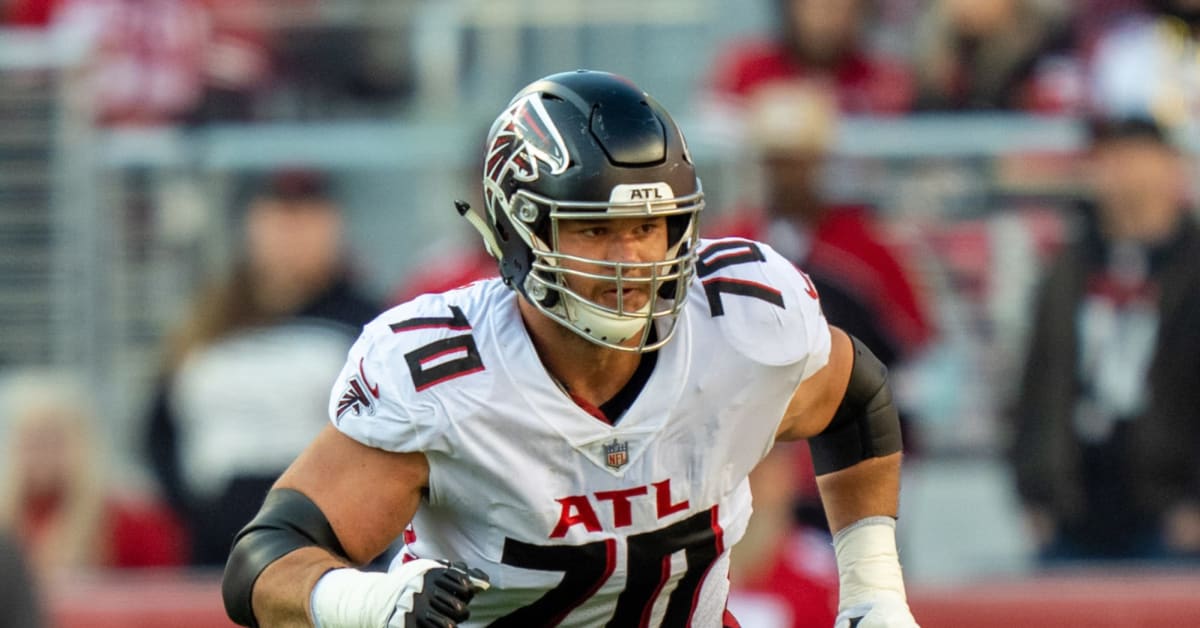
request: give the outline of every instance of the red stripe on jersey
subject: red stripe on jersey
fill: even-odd
[[[655,600],[657,600],[667,582],[670,578],[671,572],[671,554],[666,554],[661,560],[661,569],[660,578],[657,586],[649,599],[651,601],[644,607],[642,616],[639,624],[639,628],[649,628],[649,624]],[[693,610],[695,604],[693,599]],[[691,623],[689,614],[689,624]]]
[[[756,287],[764,291],[775,295],[781,298],[781,291],[764,284],[748,280],[724,277],[715,277],[713,278],[704,280],[702,283],[706,286],[714,282],[718,282],[726,284],[738,284]]]
[[[473,328],[468,324],[462,324],[446,322],[432,322],[428,323],[417,324],[410,326],[398,328],[394,324],[392,327],[394,333],[419,330],[438,329],[447,329],[457,331],[471,330]]]
[[[424,365],[443,357],[456,353],[468,353],[467,347],[452,347],[447,349],[422,358],[419,361],[420,365]]]
[[[424,384],[420,386],[415,387],[415,390],[419,392],[444,382],[457,378],[483,371],[484,371],[486,367],[480,366],[479,367],[464,371],[451,374],[433,381]]]
[[[711,527],[714,532],[716,548],[717,550],[718,556],[725,551],[723,543],[723,530],[720,525],[719,520],[718,506],[714,505],[711,510]]]
[[[595,585],[580,597],[578,601],[570,605],[558,615],[552,618],[546,625],[551,626],[557,626],[573,611],[583,602],[592,598],[601,587],[610,577],[615,569],[617,558],[616,556],[617,548],[615,539],[605,539],[606,566],[604,574],[597,580]]]
[[[732,244],[752,245],[754,243],[751,239],[738,236],[722,237],[719,241],[711,243],[698,251],[697,255],[702,258],[707,256],[712,250],[722,250]],[[744,253],[745,251],[739,251]]]
[[[389,327],[393,333],[398,333],[415,330],[432,329],[471,330],[471,326],[459,306],[452,305],[448,307],[452,316],[446,317],[418,317],[390,324]]]
[[[703,256],[707,253],[707,249],[699,254],[698,257],[702,257],[705,264],[710,266],[729,258],[746,257],[746,249],[735,249],[717,254],[709,258]]]
[[[723,540],[723,530],[719,522],[719,507],[715,505],[710,509],[711,519],[711,528],[714,534],[714,543],[718,558],[708,565],[694,592],[691,607],[688,618],[687,624],[691,625],[694,614],[698,604],[698,600],[701,592],[713,565],[717,563],[725,550]],[[733,618],[731,617],[726,609],[726,617]],[[736,620],[734,620],[734,625],[737,625]]]

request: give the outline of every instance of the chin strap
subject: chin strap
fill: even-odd
[[[480,234],[485,243],[485,248],[490,255],[496,259],[500,259],[500,248],[491,230],[485,221],[476,213],[472,211],[470,206],[467,202],[460,200],[454,201],[456,212],[468,221]]]

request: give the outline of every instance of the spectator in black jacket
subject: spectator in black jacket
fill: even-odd
[[[1200,558],[1200,367],[1200,230],[1185,200],[1185,161],[1154,122],[1146,119],[1108,119],[1095,124],[1091,156],[1095,199],[1085,204],[1087,218],[1079,240],[1065,249],[1046,274],[1037,299],[1033,330],[1016,411],[1017,430],[1013,456],[1020,493],[1044,560]]]
[[[193,564],[212,566],[223,564],[234,534],[255,513],[272,482],[326,423],[327,392],[360,328],[381,310],[361,292],[350,273],[343,244],[343,216],[331,196],[327,176],[313,171],[289,170],[273,174],[244,214],[244,250],[229,274],[199,296],[188,320],[170,339],[162,378],[153,398],[146,435],[149,456],[165,491],[190,525]]]

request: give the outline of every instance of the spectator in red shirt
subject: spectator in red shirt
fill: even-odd
[[[760,90],[747,109],[746,136],[760,155],[765,187],[765,206],[736,209],[730,218],[710,225],[704,230],[713,235],[736,235],[766,241],[807,272],[818,289],[827,318],[866,342],[883,362],[890,365],[911,356],[932,338],[933,328],[923,296],[898,249],[887,241],[887,236],[866,206],[829,204],[819,183],[839,114],[828,93],[802,84],[777,84]]]
[[[809,81],[831,89],[841,110],[848,113],[874,114],[903,112],[909,108],[913,92],[908,71],[904,63],[873,55],[864,48],[860,36],[873,5],[872,0],[776,0],[780,30],[770,39],[737,42],[718,57],[710,86],[717,99],[731,97],[735,100],[747,98],[760,87],[781,81]]]
[[[4,390],[4,418],[7,430],[3,480],[0,490],[0,528],[10,528],[28,553],[33,570],[42,578],[50,578],[61,571],[105,567],[138,567],[182,565],[186,557],[186,543],[182,527],[165,503],[152,492],[129,485],[118,487],[108,483],[104,467],[104,443],[98,436],[92,411],[94,404],[75,380],[57,372],[32,371],[13,376]]]
[[[393,294],[389,302],[397,304],[405,302],[422,294],[443,292],[467,285],[473,282],[498,276],[497,261],[485,252],[471,250],[453,250],[436,256],[428,263],[415,267]]]
[[[49,26],[61,0],[0,0],[0,26],[26,27],[33,28],[44,28]]]
[[[404,303],[422,294],[445,292],[481,280],[499,276],[497,262],[482,246],[478,246],[478,234],[463,221],[460,225],[463,240],[432,243],[424,255],[419,256],[422,262],[415,265],[390,295],[389,302],[393,304]],[[481,184],[478,179],[463,180],[462,188],[471,192],[466,197],[471,207],[479,207],[483,205]],[[485,143],[481,139],[480,147]],[[486,129],[482,135],[486,137]]]
[[[207,121],[218,118],[243,120],[252,117],[253,97],[267,82],[271,68],[264,34],[254,20],[256,3],[248,0],[58,0],[59,8],[52,13],[52,26],[62,39],[86,53],[80,72],[91,100],[97,123],[108,126],[147,126]]]

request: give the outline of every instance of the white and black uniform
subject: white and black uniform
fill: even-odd
[[[546,372],[525,329],[514,293],[495,279],[441,294],[427,295],[390,310],[369,324],[353,349],[329,400],[332,419],[340,431],[369,446],[397,452],[425,452],[430,468],[428,499],[420,505],[397,561],[413,557],[454,559],[482,569],[491,577],[492,588],[474,598],[468,626],[722,626],[727,595],[728,550],[741,538],[752,510],[747,475],[771,447],[780,419],[798,383],[826,364],[832,341],[814,289],[803,274],[765,244],[737,239],[701,240],[697,272],[673,339],[659,351],[656,367],[639,396],[613,426],[573,403]]]

